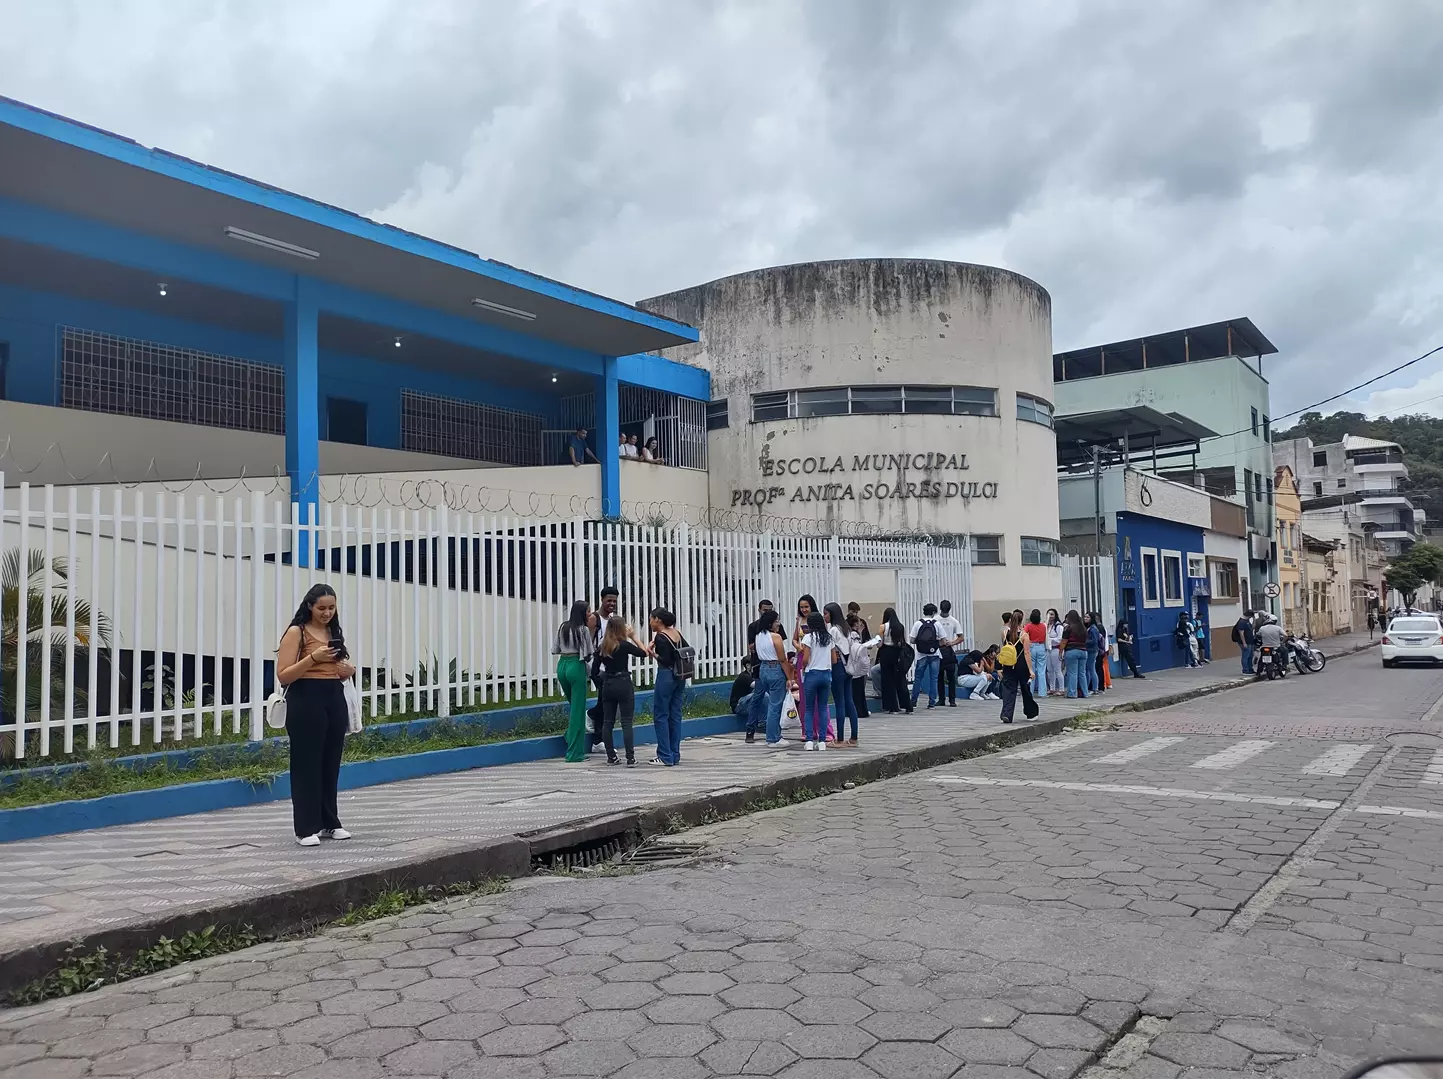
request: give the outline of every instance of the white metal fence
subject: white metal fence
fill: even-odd
[[[1118,620],[1117,601],[1113,558],[1109,556],[1083,556],[1063,555],[1060,560],[1062,571],[1064,596],[1067,606],[1083,613],[1093,612],[1101,615],[1110,640]]]
[[[132,490],[0,486],[0,584],[4,622],[0,647],[0,755],[45,758],[98,746],[149,748],[206,738],[260,738],[279,637],[309,586],[322,581],[334,587],[348,648],[361,673],[363,702],[370,716],[445,715],[495,704],[553,698],[558,692],[549,643],[574,598],[596,599],[605,584],[619,587],[622,612],[642,633],[651,608],[669,607],[698,653],[698,679],[730,677],[745,654],[745,631],[760,598],[774,598],[784,610],[801,593],[838,601],[841,566],[896,567],[899,609],[909,619],[924,597],[951,596],[961,613],[971,613],[968,549],[915,542],[792,536],[582,521],[547,521],[428,508],[323,504],[313,524],[296,524],[291,505],[252,492],[238,497]],[[650,683],[655,667],[646,664],[637,681]]]

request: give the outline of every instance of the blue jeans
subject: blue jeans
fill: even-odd
[[[1033,642],[1030,646],[1029,652],[1032,672],[1032,686],[1034,697],[1046,696],[1047,689],[1046,684],[1047,651],[1045,643],[1039,643]]]
[[[780,717],[787,694],[787,683],[779,661],[762,661],[751,697],[747,729],[748,733],[754,733],[765,725],[767,743],[773,744],[781,740]]]
[[[929,708],[937,704],[937,682],[940,669],[940,654],[917,655],[915,663],[913,689],[910,706],[915,709],[922,692],[926,693],[929,700]]]
[[[653,698],[653,710],[658,759],[668,766],[680,763],[681,722],[686,683],[684,679],[678,679],[670,669],[664,667],[658,671]]]
[[[1241,646],[1241,656],[1242,672],[1245,674],[1253,674],[1254,647],[1248,643]]]
[[[1090,693],[1098,693],[1101,689],[1099,678],[1097,664],[1099,649],[1088,647],[1086,654],[1086,664],[1087,686]]]
[[[1085,698],[1089,696],[1087,671],[1088,663],[1088,651],[1081,649],[1069,649],[1064,654],[1064,658],[1066,697],[1071,698]]]
[[[805,705],[804,726],[804,738],[809,741],[825,741],[829,720],[829,709],[828,702],[832,686],[832,674],[830,670],[807,670],[803,684],[803,696]]]
[[[744,695],[738,699],[734,712],[737,717],[748,718],[750,714],[750,704],[756,692],[752,692]]]
[[[859,717],[852,685],[852,678],[847,672],[845,664],[840,662],[833,665],[831,675],[831,686],[833,701],[836,711],[836,739],[840,742],[845,738],[844,721],[850,717],[852,738],[858,738]]]

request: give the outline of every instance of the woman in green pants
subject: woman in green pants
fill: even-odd
[[[557,677],[561,688],[569,703],[569,720],[566,738],[565,761],[570,762],[585,761],[587,750],[586,711],[589,684],[588,667],[594,651],[594,640],[588,626],[589,606],[583,599],[573,602],[569,618],[558,626],[551,653],[558,656]]]

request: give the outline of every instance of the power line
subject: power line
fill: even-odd
[[[1417,357],[1394,367],[1357,385],[1306,406],[1271,418],[1271,422],[1276,425],[1277,420],[1297,415],[1317,408],[1323,405],[1347,396],[1389,376],[1421,362],[1439,352],[1443,352],[1443,345],[1439,345]],[[1209,436],[1199,441],[1207,441],[1212,439],[1225,438],[1252,433],[1252,426],[1231,433]]]

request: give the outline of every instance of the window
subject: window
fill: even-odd
[[[1323,492],[1323,485],[1321,481],[1315,481],[1313,484],[1313,492],[1314,496],[1322,496]]]
[[[1337,481],[1337,487],[1340,489],[1346,489],[1346,478],[1339,478]]]
[[[953,415],[997,416],[996,391],[988,389],[973,387],[953,387]]]
[[[539,416],[471,401],[402,390],[401,449],[436,454],[469,460],[522,466],[543,464],[543,419]]]
[[[1162,572],[1163,601],[1165,606],[1183,606],[1183,562],[1181,552],[1164,550],[1160,553]]]
[[[1267,415],[1262,415],[1262,438],[1264,442],[1271,442],[1270,420]]]
[[[1256,436],[1259,434],[1259,411],[1255,408],[1251,408],[1251,426],[1252,434]]]
[[[1327,463],[1327,455],[1325,451],[1315,451],[1313,454],[1313,463],[1314,467],[1326,467]]]
[[[1049,427],[1053,427],[1053,410],[1051,405],[1041,399],[1019,393],[1017,397],[1017,413],[1018,419],[1041,424]]]
[[[883,386],[866,385],[757,393],[752,395],[752,422],[835,415],[911,414],[997,416],[996,390],[988,388],[943,386]],[[1030,419],[1051,425],[1051,406],[1036,400]]]
[[[1205,555],[1199,553],[1188,552],[1187,557],[1187,570],[1189,578],[1207,578]]]
[[[282,367],[67,327],[62,332],[58,403],[63,407],[277,435],[284,433],[284,373]]]
[[[1233,560],[1213,558],[1208,559],[1212,573],[1212,591],[1214,600],[1228,600],[1237,599],[1240,595],[1240,583],[1237,562]]]
[[[724,398],[709,401],[706,410],[706,427],[708,431],[729,428],[728,400]]]
[[[367,445],[367,407],[365,403],[341,398],[328,396],[326,400],[327,406],[327,440],[333,442],[360,445]]]
[[[1027,566],[1056,566],[1058,561],[1058,554],[1057,543],[1053,540],[1042,538],[1022,537],[1021,542],[1021,564]]]
[[[789,413],[789,394],[786,390],[752,394],[752,422],[758,422],[787,419]]]
[[[795,391],[795,416],[800,418],[835,415],[846,415],[850,412],[849,395],[846,387]]]
[[[904,402],[904,412],[911,414],[933,414],[950,415],[953,411],[953,390],[949,387],[935,387],[910,386],[903,388]]]
[[[1263,502],[1263,477],[1261,473],[1254,473],[1254,500],[1258,502]]]
[[[1160,599],[1158,565],[1158,551],[1153,548],[1140,548],[1144,607],[1153,608],[1160,606]]]
[[[971,554],[971,561],[973,565],[1002,565],[1003,561],[1002,552],[1002,537],[998,535],[974,535],[970,536]]]
[[[853,414],[898,414],[903,412],[903,389],[899,386],[869,386],[867,387],[853,387],[851,393],[851,406]]]

